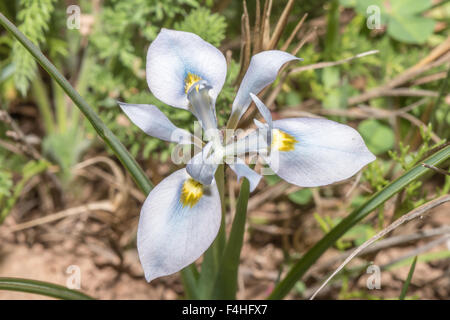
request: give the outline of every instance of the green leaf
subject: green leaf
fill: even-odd
[[[249,181],[245,177],[242,183],[239,196],[236,207],[236,213],[233,222],[228,242],[227,242],[215,283],[213,294],[213,299],[236,299],[238,271],[240,260],[240,254],[243,242],[247,212],[247,207],[249,195]]]
[[[399,300],[404,300],[406,296],[406,294],[414,272],[417,260],[417,256],[416,255],[412,263],[406,280],[402,288],[401,295],[400,293]]]
[[[281,178],[274,174],[272,175],[265,175],[264,178],[265,182],[270,186],[272,186],[281,181]]]
[[[312,193],[311,189],[301,189],[288,195],[289,200],[290,200],[295,203],[301,205],[305,205],[309,203],[311,201],[312,197]]]
[[[422,13],[432,6],[431,0],[359,0],[356,5],[357,11],[364,15],[368,16],[367,9],[368,7],[374,5],[380,9],[381,24],[387,24],[387,33],[396,40],[408,43],[424,43],[433,33],[435,24],[434,20],[422,16]]]
[[[369,119],[361,122],[358,127],[358,130],[366,143],[370,151],[376,155],[381,154],[393,148],[394,144],[395,138],[393,131],[391,128],[383,124],[379,121],[371,119]]]
[[[0,277],[0,290],[4,290],[25,292],[43,295],[60,299],[69,300],[92,300],[93,298],[81,292],[74,290],[69,289],[65,287],[58,285],[41,281],[32,280],[16,278],[10,278]]]
[[[286,296],[289,292],[301,278],[310,267],[316,262],[319,257],[350,229],[389,199],[412,182],[419,179],[432,170],[425,168],[420,164],[407,171],[401,176],[381,190],[375,194],[366,202],[362,206],[355,210],[344,219],[328,233],[297,262],[294,265],[280,283],[276,286],[268,299],[281,299]],[[450,158],[450,146],[446,146],[425,160],[425,164],[436,166]]]
[[[413,0],[388,0],[391,5],[391,9],[389,10],[393,13],[402,14],[406,16],[407,15],[412,15],[419,14],[423,12],[432,6],[432,1],[430,0],[419,0],[421,1]]]
[[[391,17],[387,31],[390,36],[397,40],[408,43],[424,43],[433,33],[435,25],[435,21],[431,19],[419,16],[407,16],[396,14]]]

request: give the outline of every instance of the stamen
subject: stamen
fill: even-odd
[[[294,150],[295,146],[295,145],[298,141],[292,136],[289,134],[278,129],[273,129],[272,132],[272,140],[271,147],[276,149],[279,151],[290,151]]]
[[[193,74],[189,72],[184,81],[185,81],[185,93],[187,94],[189,90],[192,86],[194,84],[202,79],[200,76]],[[197,90],[198,92],[198,87]]]
[[[188,206],[192,208],[199,201],[203,194],[203,185],[199,182],[191,178],[188,178],[183,184],[180,200],[181,200],[183,207]]]

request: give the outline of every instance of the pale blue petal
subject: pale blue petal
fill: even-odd
[[[211,141],[198,153],[187,163],[186,169],[192,178],[201,183],[205,185],[209,185],[213,181],[216,170],[219,164],[215,162],[213,157],[209,154],[214,143]]]
[[[189,90],[188,95],[189,105],[189,109],[196,117],[199,121],[202,127],[205,131],[217,129],[217,123],[215,109],[215,103],[210,96],[209,91],[210,93],[211,87],[203,80],[201,80]]]
[[[221,221],[221,207],[219,194],[215,182],[210,185],[204,187],[204,194],[192,208],[188,206],[183,207],[180,198],[181,189],[185,180],[190,178],[185,169],[181,169],[170,175],[161,182],[151,191],[142,208],[137,233],[137,246],[140,260],[145,273],[145,277],[148,282],[158,277],[169,275],[175,273],[197,260],[209,247],[217,235]]]
[[[247,135],[236,141],[229,144],[225,146],[225,155],[228,156],[234,155],[239,156],[247,153],[251,153],[262,152],[263,150],[267,150],[268,146],[267,142],[267,138],[268,132],[267,125],[260,122],[261,128],[252,131]]]
[[[146,71],[148,84],[151,91],[158,99],[169,105],[179,108],[187,109],[189,105],[185,90],[185,79],[188,73],[194,74],[200,77],[208,83],[212,88],[210,94],[214,102],[222,88],[226,77],[226,61],[224,56],[219,50],[193,33],[164,29],[163,28],[156,38],[151,44],[148,50]]]
[[[139,104],[129,104],[121,102],[118,102],[121,108],[134,124],[149,135],[166,141],[179,143],[182,144],[191,144],[193,140],[191,134],[186,130],[176,127],[155,105]]]
[[[272,140],[272,130],[273,126],[272,117],[270,111],[266,106],[257,96],[252,93],[250,93],[250,95],[252,99],[257,107],[257,108],[265,120],[267,124],[266,127],[268,130],[266,130],[266,134],[267,138],[266,138],[268,145],[270,145]],[[264,128],[259,125],[258,126],[261,130],[260,129],[260,133],[264,133]]]
[[[270,84],[276,79],[279,69],[286,63],[293,60],[303,60],[283,51],[273,50],[264,51],[257,54],[252,57],[249,67],[242,81],[232,106],[232,114],[238,114],[238,120],[246,112],[251,102],[250,93],[258,94],[263,89]]]
[[[375,156],[368,150],[362,138],[358,132],[349,126],[325,119],[301,118],[290,118],[272,122],[274,127],[293,136],[297,141],[294,151],[280,151],[272,150],[270,157],[270,168],[278,175],[285,180],[293,184],[304,187],[310,187],[326,185],[349,178],[359,171],[362,167],[375,160]]]
[[[247,165],[242,159],[238,158],[234,158],[234,162],[229,162],[228,164],[233,171],[234,171],[237,176],[237,180],[239,181],[242,177],[244,177],[248,179],[250,184],[250,192],[253,192],[259,183],[262,177],[261,175],[260,175],[250,168]]]
[[[257,96],[252,93],[249,94],[257,107],[258,111],[259,111],[270,128],[272,128],[272,117],[270,111],[266,106]]]
[[[263,123],[260,121],[256,119],[253,119],[253,121],[257,128],[261,129],[265,129],[269,126],[267,124]]]

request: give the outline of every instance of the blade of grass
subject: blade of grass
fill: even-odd
[[[243,243],[245,229],[245,225],[247,213],[247,207],[250,190],[249,182],[245,177],[242,183],[239,196],[236,207],[236,213],[233,222],[228,241],[226,245],[217,276],[214,287],[212,299],[235,299],[236,297],[238,275],[238,271],[240,260],[240,255]]]
[[[99,135],[113,151],[125,167],[130,173],[137,184],[144,193],[148,194],[152,188],[152,185],[142,169],[135,160],[112,132],[108,129],[88,103],[85,101],[56,68],[32,42],[22,33],[18,30],[16,26],[12,23],[0,12],[0,24],[12,34],[33,56],[39,63],[61,87],[86,117]]]
[[[410,268],[407,278],[402,288],[401,295],[400,293],[399,300],[404,300],[406,296],[406,294],[414,272],[417,260],[417,256],[415,256]]]
[[[62,286],[50,283],[40,281],[17,278],[10,278],[0,277],[0,290],[4,290],[25,292],[43,295],[60,299],[69,300],[93,300],[93,298],[81,292],[74,290],[72,290]]]
[[[305,273],[324,252],[333,245],[336,241],[356,224],[367,216],[386,201],[412,182],[418,179],[431,170],[424,167],[419,164],[407,171],[397,179],[375,194],[367,201],[344,219],[328,233],[297,262],[283,279],[273,290],[268,299],[281,299],[285,297]],[[436,166],[450,158],[450,146],[445,147],[426,159],[423,163]]]

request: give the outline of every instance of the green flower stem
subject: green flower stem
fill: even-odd
[[[72,290],[62,286],[50,283],[39,281],[16,278],[8,278],[0,277],[0,290],[4,290],[25,292],[43,295],[60,299],[69,300],[92,300],[93,298],[78,291]]]
[[[274,289],[268,299],[281,299],[285,297],[297,282],[324,252],[333,245],[336,241],[356,224],[367,216],[386,201],[412,182],[422,177],[431,170],[419,164],[407,171],[400,177],[372,196],[370,199],[344,219],[328,233],[313,247],[293,266],[285,277]],[[450,146],[447,146],[431,156],[424,161],[425,164],[436,166],[450,158]]]
[[[248,202],[250,185],[248,180],[244,178],[240,188],[240,192],[236,207],[236,211],[229,237],[219,268],[216,279],[212,299],[236,299],[238,271],[240,261],[240,257],[244,236]]]
[[[220,164],[217,169],[215,175],[215,179],[221,201],[222,217],[221,225],[218,234],[216,238],[208,250],[205,252],[200,275],[197,285],[198,299],[210,299],[213,289],[214,284],[220,265],[221,258],[223,254],[226,240],[225,223],[225,216],[226,212],[224,192],[225,186],[224,177],[225,169],[224,164]]]
[[[218,235],[218,247],[217,249],[220,255],[222,254],[225,246],[226,241],[225,224],[226,207],[225,202],[225,164],[220,164],[217,169],[215,176],[215,178],[221,202],[221,211],[222,217],[221,224]]]
[[[198,270],[197,269],[194,263],[184,269],[180,272],[183,285],[184,289],[184,295],[186,300],[195,300],[199,299],[198,291],[197,288],[197,284],[199,276]]]
[[[149,193],[153,186],[142,169],[135,160],[112,132],[108,129],[95,112],[70,84],[56,68],[32,42],[22,33],[0,12],[0,24],[4,26],[33,56],[40,64],[62,88],[71,99],[78,107],[90,122],[99,135],[113,151],[125,167],[130,173],[137,184],[145,194]]]

